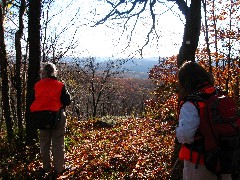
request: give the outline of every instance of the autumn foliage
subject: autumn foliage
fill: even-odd
[[[151,93],[155,96],[151,99],[146,101],[146,109],[148,117],[156,118],[160,118],[162,121],[171,120],[176,120],[177,118],[177,109],[178,105],[177,100],[177,76],[178,70],[177,65],[176,56],[173,56],[167,59],[159,59],[159,64],[154,66],[150,71],[149,76],[149,78],[153,80],[153,81],[156,86],[155,90]]]
[[[69,124],[65,141],[66,145],[66,163],[72,167],[72,169],[64,173],[61,177],[63,179],[141,179],[168,179],[170,178],[173,165],[172,158],[172,154],[174,150],[174,138],[173,127],[166,123],[162,123],[158,120],[154,120],[150,118],[123,118],[108,118],[108,120],[113,122],[103,126],[96,123],[96,120],[82,121],[80,122],[75,119],[68,118]],[[19,151],[15,149],[11,152],[6,153],[7,149],[2,149],[1,158],[5,160],[1,167],[3,177],[12,178],[16,177],[25,178],[37,178],[39,169],[41,165],[40,155],[36,148],[34,152],[33,150],[25,149],[25,151]],[[15,154],[12,157],[4,158],[3,154],[5,155],[9,153]],[[23,156],[29,157],[30,153],[33,155],[32,159],[25,159]]]
[[[101,76],[94,71],[95,65],[88,73],[85,69],[73,71],[62,67],[60,73],[74,96],[74,102],[69,113],[67,131],[65,138],[66,152],[66,162],[71,168],[64,173],[61,179],[162,179],[180,179],[182,174],[182,163],[176,161],[179,147],[175,142],[175,128],[177,124],[178,102],[178,87],[177,76],[178,72],[176,56],[166,58],[159,58],[159,63],[150,70],[149,78],[156,87],[149,96],[148,91],[152,86],[151,82],[147,80],[128,78],[117,78],[113,76],[107,81]],[[205,21],[202,25],[202,32],[205,42],[200,42],[196,54],[196,61],[212,73],[215,79],[215,84],[235,98],[236,102],[240,105],[239,94],[240,61],[239,56],[239,11],[240,1],[232,1],[211,0],[205,1]],[[0,136],[0,179],[38,179],[38,174],[42,164],[38,142],[32,147],[28,145],[18,133],[24,125],[17,127],[17,120],[12,121],[2,118],[12,126],[14,131],[10,131],[14,137],[11,142],[7,141],[7,125],[2,122]],[[91,114],[98,117],[110,114],[116,117],[107,117],[107,122],[103,119],[91,120]],[[12,112],[11,117],[16,117],[13,96],[16,94],[11,92]],[[93,102],[93,98],[99,96],[99,102]],[[3,108],[4,113],[8,112],[7,108]],[[13,81],[6,84],[14,85]],[[25,96],[22,103],[23,106],[25,102]],[[12,75],[11,80],[16,79]],[[27,86],[24,80],[23,85]],[[75,113],[76,109],[80,112]]]

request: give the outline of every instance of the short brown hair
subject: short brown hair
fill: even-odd
[[[199,89],[201,85],[202,85],[207,82],[208,83],[211,85],[214,85],[214,79],[212,75],[208,72],[201,66],[198,63],[190,61],[187,61],[181,66],[178,74],[178,78],[180,86],[183,90],[185,95],[186,94],[191,94]]]

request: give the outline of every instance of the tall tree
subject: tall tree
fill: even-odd
[[[11,115],[10,117],[9,90],[9,86],[8,81],[9,83],[8,72],[8,66],[6,50],[5,42],[4,37],[4,29],[3,25],[5,14],[5,10],[7,3],[6,5],[6,0],[2,0],[4,1],[0,2],[0,65],[1,69],[2,87],[2,103],[3,107],[4,117],[6,124],[7,130],[8,140],[11,141],[13,137],[12,120]]]
[[[41,25],[40,27],[41,7],[41,0],[31,0],[33,1],[29,1],[28,30],[29,52],[29,59],[28,76],[27,87],[26,108],[26,136],[27,144],[33,145],[35,139],[37,139],[37,131],[34,126],[33,120],[31,118],[30,108],[29,108],[31,104],[30,99],[31,93],[35,84],[40,78],[39,72],[40,70],[41,53],[40,46],[40,31]]]
[[[186,20],[186,22],[184,32],[182,45],[179,51],[179,55],[177,61],[178,67],[180,67],[183,62],[186,61],[195,61],[195,53],[198,46],[200,32],[201,24],[201,0],[191,0],[191,4],[189,8],[184,0],[177,0],[176,3],[178,4],[179,8],[185,16]]]
[[[22,51],[21,40],[23,33],[24,26],[23,23],[23,16],[25,11],[26,5],[26,4],[25,0],[21,0],[20,8],[19,13],[19,28],[15,34],[15,42],[16,58],[16,62],[15,81],[17,82],[15,82],[17,94],[17,112],[18,122],[19,136],[22,137],[22,132],[23,128],[22,121],[23,120],[22,113],[22,84],[21,75],[22,57]]]

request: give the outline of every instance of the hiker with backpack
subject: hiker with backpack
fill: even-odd
[[[179,159],[184,161],[183,180],[211,180],[220,179],[224,180],[239,179],[238,174],[240,170],[240,140],[239,132],[240,120],[236,112],[236,106],[231,98],[222,95],[214,86],[214,80],[211,74],[209,73],[197,63],[188,61],[182,65],[179,71],[178,77],[180,89],[180,96],[181,100],[179,114],[179,123],[176,129],[176,138],[182,145],[179,155]],[[223,117],[225,113],[226,117]]]
[[[40,138],[40,150],[43,163],[43,167],[40,172],[40,176],[44,176],[51,173],[51,158],[50,156],[52,153],[53,158],[54,171],[52,175],[56,177],[63,173],[65,169],[64,161],[64,136],[65,132],[66,120],[65,107],[71,104],[70,95],[67,90],[63,82],[57,80],[57,70],[56,66],[52,63],[49,62],[44,64],[41,73],[42,79],[35,84],[31,102],[32,102],[30,109],[32,113],[36,128],[40,130],[39,136]],[[52,152],[50,152],[50,148]]]

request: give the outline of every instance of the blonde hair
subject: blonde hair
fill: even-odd
[[[50,77],[54,76],[52,77],[57,77],[57,70],[56,65],[50,62],[48,62],[43,65],[41,74],[42,78]]]

